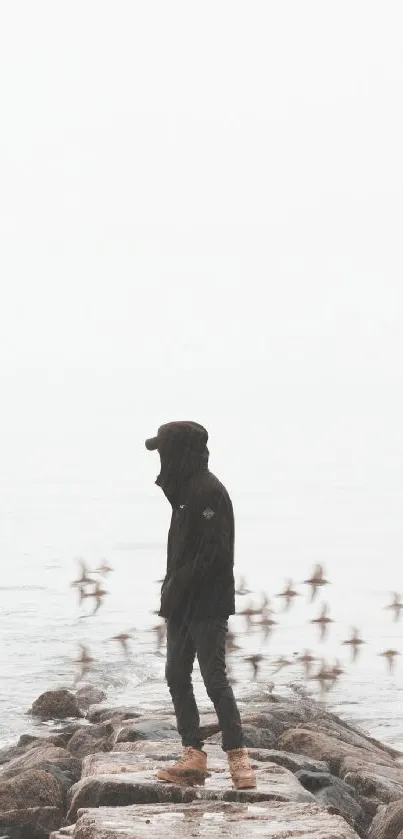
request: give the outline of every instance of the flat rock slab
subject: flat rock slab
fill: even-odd
[[[82,779],[91,777],[122,773],[135,773],[143,771],[147,769],[152,769],[156,766],[156,762],[162,760],[156,755],[148,755],[139,750],[136,751],[132,750],[127,752],[120,751],[105,753],[97,753],[86,757],[83,762],[82,773]],[[178,752],[170,758],[176,760],[179,755],[179,749]]]
[[[160,741],[138,741],[128,744],[117,744],[113,752],[99,752],[88,756],[83,760],[82,769],[82,778],[100,775],[127,772],[138,772],[147,769],[157,770],[161,764],[166,769],[166,761],[176,761],[181,754],[182,748],[181,743],[175,744],[168,740]],[[221,747],[214,745],[208,745],[208,771],[225,773],[229,772],[227,762]],[[254,763],[257,767],[261,761],[255,759]],[[122,751],[124,746],[130,747],[130,749]]]
[[[181,746],[173,744],[169,741],[139,741],[128,744],[116,744],[114,751],[107,753],[100,752],[88,756],[84,759],[82,767],[82,778],[98,775],[119,773],[128,771],[135,772],[156,767],[160,762],[177,760],[181,752]],[[311,771],[329,772],[328,765],[323,762],[310,760],[297,755],[265,749],[257,750],[249,749],[249,754],[254,766],[264,765],[268,763],[281,765],[293,773],[308,766]],[[221,772],[228,773],[226,760],[220,746],[210,744],[207,748],[208,756],[208,771],[213,772]]]
[[[169,805],[90,809],[81,813],[72,833],[66,835],[76,839],[141,839],[187,839],[194,837],[211,839],[278,839],[357,839],[357,835],[340,816],[331,815],[314,804],[283,803],[273,802],[269,805],[246,803],[217,803],[199,802],[186,805]],[[64,833],[53,834],[52,839],[64,839]]]
[[[70,806],[67,821],[74,821],[79,808],[111,806],[126,806],[134,804],[183,803],[198,800],[212,800],[245,802],[272,801],[297,802],[313,802],[314,798],[310,792],[306,791],[290,771],[283,767],[268,761],[262,762],[252,761],[257,774],[257,788],[253,790],[233,790],[229,775],[227,762],[220,747],[210,747],[208,754],[208,767],[210,774],[203,786],[190,786],[170,784],[156,779],[156,771],[161,766],[166,766],[166,761],[157,757],[161,745],[154,742],[154,753],[152,757],[142,750],[143,744],[138,743],[138,750],[126,753],[118,752],[102,753],[85,758],[83,768],[83,778],[70,790]],[[147,752],[152,743],[148,743]]]

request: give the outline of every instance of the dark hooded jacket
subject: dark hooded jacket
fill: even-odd
[[[173,507],[167,547],[167,569],[161,592],[160,616],[178,620],[227,617],[235,612],[234,575],[234,520],[232,504],[226,489],[208,468],[207,432],[202,427],[192,423],[171,423],[159,429],[158,446],[161,462],[161,471],[156,482],[161,487]],[[191,435],[185,426],[193,426]]]

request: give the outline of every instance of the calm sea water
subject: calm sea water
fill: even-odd
[[[151,612],[158,607],[158,579],[164,574],[166,529],[169,521],[169,507],[159,490],[151,484],[148,492],[120,482],[78,483],[52,480],[24,483],[4,478],[0,486],[1,526],[0,635],[0,743],[7,743],[34,726],[25,712],[44,689],[74,686],[79,641],[87,644],[96,662],[87,680],[105,688],[112,704],[132,702],[146,709],[171,705],[164,681],[164,655],[156,652],[156,639],[152,627],[160,620]],[[385,608],[392,591],[400,587],[401,490],[399,472],[390,469],[346,484],[330,469],[305,477],[302,471],[298,479],[284,471],[272,475],[269,487],[255,492],[233,491],[237,525],[236,573],[245,575],[257,601],[267,591],[278,614],[279,624],[266,644],[257,630],[246,635],[243,618],[236,616],[230,621],[243,649],[230,657],[232,671],[237,680],[234,689],[242,705],[265,692],[273,679],[278,691],[290,691],[295,684],[303,684],[302,670],[297,664],[273,676],[275,658],[308,648],[321,657],[341,659],[346,671],[326,701],[330,706],[382,739],[403,749],[403,662],[398,659],[395,674],[389,675],[379,652],[392,645],[403,652],[401,623],[394,623]],[[107,595],[98,615],[88,618],[89,602],[80,608],[71,582],[76,575],[75,557],[83,556],[92,568],[105,558],[114,569],[106,581]],[[317,561],[323,562],[332,585],[310,605],[306,586],[301,584]],[[326,599],[334,619],[327,643],[319,644],[316,628],[310,622]],[[351,664],[348,650],[340,644],[355,624],[366,641],[357,664]],[[282,589],[285,577],[293,577],[300,595],[287,613],[274,595]],[[130,657],[127,661],[111,636],[122,630],[134,631]],[[254,651],[266,654],[256,683],[252,681],[250,667],[242,657]],[[210,707],[196,666],[196,692],[202,707]],[[239,610],[251,598],[237,598]],[[306,688],[316,694],[315,683],[309,682]]]

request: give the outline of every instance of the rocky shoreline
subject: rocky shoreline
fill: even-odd
[[[246,741],[257,775],[257,790],[234,791],[231,786],[226,759],[221,747],[219,727],[215,713],[201,715],[210,775],[203,787],[175,786],[156,780],[155,771],[164,761],[177,759],[181,748],[173,716],[162,712],[147,716],[134,707],[108,707],[103,692],[89,685],[74,693],[65,690],[45,692],[33,705],[30,713],[38,720],[54,720],[58,723],[48,736],[23,735],[15,746],[0,750],[0,839],[128,839],[151,836],[155,839],[181,839],[206,836],[233,839],[265,837],[312,839],[403,839],[403,755],[361,732],[315,702],[302,698],[288,699],[271,694],[250,713],[242,714]]]

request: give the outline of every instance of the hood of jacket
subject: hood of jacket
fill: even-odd
[[[202,453],[177,447],[179,449],[169,448],[160,452],[161,468],[156,480],[156,484],[160,486],[168,500],[173,507],[177,505],[181,500],[181,496],[190,480],[201,471],[208,468],[209,453],[206,446]]]
[[[161,487],[167,498],[173,507],[179,503],[182,494],[190,480],[199,472],[208,468],[209,451],[206,444],[208,437],[207,431],[197,423],[185,422],[173,422],[160,427],[156,438],[161,464],[160,472],[156,480],[156,484]]]

